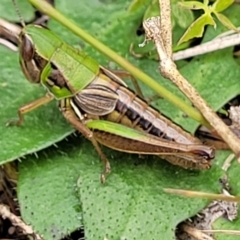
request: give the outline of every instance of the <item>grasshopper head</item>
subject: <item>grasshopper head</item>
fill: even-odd
[[[36,48],[34,38],[29,31],[29,27],[34,29],[42,27],[35,25],[30,25],[26,26],[21,16],[19,9],[17,5],[16,0],[12,0],[14,6],[17,14],[19,17],[20,22],[22,26],[22,29],[18,37],[19,47],[20,59],[20,64],[23,72],[26,78],[32,83],[40,83],[40,77],[41,73],[45,66],[46,66],[47,62],[44,58],[39,55],[39,51]],[[35,36],[38,36],[39,34],[40,33],[36,32]]]
[[[38,53],[37,52],[32,39],[25,31],[25,29],[23,29],[20,34],[19,39],[20,64],[23,72],[26,78],[32,83],[40,83],[40,76],[43,69],[47,63],[47,62],[44,58],[40,57]]]

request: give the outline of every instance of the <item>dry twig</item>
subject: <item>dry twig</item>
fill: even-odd
[[[10,212],[8,207],[2,204],[0,204],[0,216],[4,219],[9,219],[14,226],[18,226],[22,230],[24,234],[33,236],[35,240],[42,240],[42,239],[39,235],[35,233],[31,226],[30,226],[26,224],[17,216]]]
[[[205,101],[199,94],[188,82],[180,73],[177,69],[175,64],[172,59],[172,55],[169,51],[168,39],[169,35],[165,36],[165,30],[162,32],[162,28],[167,29],[171,29],[171,19],[169,13],[171,12],[168,8],[170,5],[170,1],[163,0],[159,2],[166,2],[161,4],[161,17],[153,17],[144,21],[143,25],[146,34],[146,38],[144,42],[141,46],[145,44],[147,41],[152,40],[156,47],[159,56],[160,62],[159,66],[161,75],[170,80],[180,89],[199,110],[205,118],[215,130],[219,135],[229,146],[239,159],[240,156],[240,141],[236,135],[231,131],[217,115],[208,105]],[[161,26],[164,22],[165,26]]]
[[[216,38],[210,41],[191,48],[186,49],[181,51],[179,51],[173,54],[173,60],[175,61],[192,57],[200,55],[211,52],[240,44],[240,33],[230,34],[232,35],[227,35],[228,32],[228,34],[230,33],[229,31],[224,34],[225,35],[222,34],[220,35]],[[240,28],[238,28],[239,29],[240,31]]]
[[[230,221],[236,219],[238,212],[238,202],[230,202],[223,200],[216,200],[212,202],[206,207],[202,210],[196,215],[185,221],[179,224],[177,230],[177,234],[178,240],[188,239],[191,240],[195,239],[200,240],[213,240],[213,234],[212,225],[217,219],[222,217]],[[228,184],[227,179],[222,179],[223,187],[222,191],[224,196],[232,197],[229,192],[224,188],[229,188]],[[220,231],[222,230],[217,230]]]

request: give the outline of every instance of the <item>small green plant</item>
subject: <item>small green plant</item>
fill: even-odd
[[[212,15],[213,13],[221,23],[226,27],[233,30],[237,31],[237,29],[228,18],[224,15],[219,12],[221,12],[228,8],[234,1],[235,0],[218,0],[213,3],[215,4],[209,5],[209,0],[204,0],[203,3],[196,1],[190,1],[178,2],[179,6],[180,6],[187,9],[196,10],[203,10],[204,12],[199,18],[192,23],[181,38],[178,43],[178,45],[191,39],[197,37],[202,37],[205,25],[212,25],[216,28],[216,23]]]

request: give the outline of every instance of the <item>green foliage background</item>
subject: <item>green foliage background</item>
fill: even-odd
[[[28,155],[19,162],[18,198],[23,219],[47,239],[59,239],[84,225],[86,239],[141,239],[174,239],[174,229],[179,222],[195,214],[209,202],[201,199],[192,199],[175,196],[164,193],[162,189],[168,187],[212,192],[217,193],[221,190],[218,180],[224,174],[221,169],[222,163],[230,152],[218,151],[212,170],[199,172],[183,170],[157,158],[149,157],[142,159],[135,155],[125,154],[103,148],[111,163],[112,172],[103,186],[100,182],[99,177],[102,167],[97,155],[88,141],[79,136],[72,136],[62,141],[56,146],[48,147],[63,139],[74,131],[64,119],[58,110],[56,102],[44,106],[26,115],[24,125],[20,127],[6,127],[5,123],[10,119],[17,117],[17,108],[41,96],[46,92],[43,88],[28,83],[21,72],[17,54],[0,45],[0,56],[4,56],[4,61],[0,61],[0,135],[1,153],[0,160],[2,164]],[[132,42],[139,44],[143,39],[135,34],[151,1],[140,1],[134,9],[128,10],[132,1],[120,0],[94,0],[90,1],[56,0],[56,8],[90,33],[156,79],[163,85],[179,96],[184,97],[169,81],[164,79],[159,75],[157,62],[150,59],[136,59],[129,54],[129,47]],[[189,62],[180,62],[182,74],[191,82],[214,109],[218,109],[239,93],[240,68],[232,57],[232,48],[223,50],[197,57]],[[76,47],[81,47],[104,66],[118,67],[54,21],[50,21],[49,28],[58,34],[67,42]],[[161,98],[153,105],[190,132],[194,132],[198,125],[194,120],[184,118],[182,112]],[[4,0],[0,7],[0,16],[9,20],[19,21],[10,1]],[[230,168],[229,175],[234,194],[240,194],[238,176],[239,167],[236,162]],[[236,26],[240,25],[239,15],[240,5],[234,5],[224,12]],[[211,26],[206,31],[204,41],[211,39],[227,29],[218,24],[215,31]],[[175,37],[186,30],[180,27],[186,19],[183,10],[177,17],[174,28],[178,30]],[[32,9],[25,6],[26,2],[19,0],[20,10],[25,19],[30,20],[32,15]],[[229,223],[221,221],[217,226],[223,228],[229,227]],[[153,92],[144,87],[146,96],[151,96]],[[231,227],[238,229],[240,224],[238,219]],[[38,158],[34,153],[42,149],[46,149],[38,152]]]

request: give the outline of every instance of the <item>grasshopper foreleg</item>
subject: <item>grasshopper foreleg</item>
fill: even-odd
[[[100,157],[100,158],[104,165],[104,169],[101,175],[101,182],[104,183],[105,181],[106,175],[109,174],[111,169],[110,164],[108,160],[102,151],[97,141],[94,137],[93,132],[88,128],[86,126],[76,114],[70,103],[70,99],[68,98],[61,100],[59,106],[61,111],[63,115],[69,123],[73,125],[78,131],[82,133],[84,137],[91,141],[96,150]]]
[[[31,102],[27,104],[26,104],[18,109],[18,117],[20,117],[16,120],[10,120],[5,124],[8,126],[12,125],[16,125],[19,126],[23,124],[24,120],[24,115],[29,112],[30,112],[35,109],[47,103],[48,103],[54,99],[54,98],[51,94],[47,93],[45,96]]]

